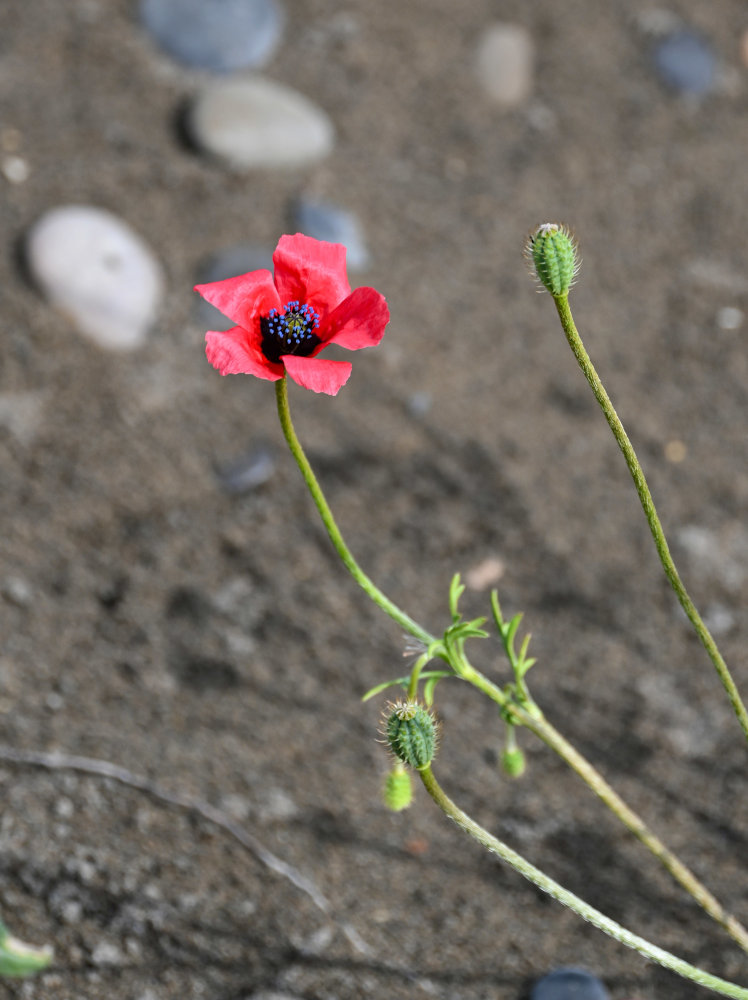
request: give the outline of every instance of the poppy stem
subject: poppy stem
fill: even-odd
[[[382,593],[360,567],[349,550],[338,527],[331,510],[296,434],[292,422],[288,400],[287,381],[286,376],[275,382],[278,413],[285,438],[318,510],[331,541],[342,561],[356,581],[371,599],[376,604],[407,632],[428,646],[435,642],[435,637],[430,634]]]
[[[622,452],[632,477],[666,576],[682,607],[708,654],[723,685],[747,740],[748,738],[748,713],[729,670],[713,638],[692,601],[677,571],[642,468],[630,440],[594,367],[577,330],[570,308],[567,293],[554,298],[560,321],[570,347],[598,402]]]
[[[418,770],[422,781],[429,794],[442,811],[464,831],[489,851],[496,854],[529,881],[602,931],[621,943],[687,979],[727,997],[737,1000],[748,1000],[748,989],[714,976],[654,945],[623,927],[594,908],[550,878],[507,845],[492,835],[461,810],[446,794],[435,779],[431,767],[427,766]]]

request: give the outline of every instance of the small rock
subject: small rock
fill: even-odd
[[[19,156],[15,155],[4,157],[0,164],[0,169],[8,182],[12,184],[22,184],[27,180],[30,174],[30,169],[26,160]]]
[[[260,66],[270,58],[281,38],[284,17],[276,0],[154,0],[142,0],[140,11],[141,19],[146,29],[163,49],[183,64],[216,72],[227,72]]]
[[[0,394],[0,427],[10,432],[20,444],[29,444],[36,435],[42,421],[43,395],[38,392],[6,392]]]
[[[245,244],[239,244],[218,251],[202,265],[197,274],[198,283],[203,284],[216,282],[257,270],[273,270],[272,252],[260,246]],[[234,322],[196,293],[198,313],[201,324],[212,330],[223,331],[235,326]]]
[[[30,273],[49,301],[67,315],[81,332],[102,347],[114,350],[132,350],[144,343],[148,329],[154,320],[163,292],[163,276],[161,266],[147,245],[126,223],[107,211],[85,205],[71,205],[50,210],[34,226],[27,237],[26,252]]]
[[[94,948],[91,958],[94,965],[99,966],[119,966],[123,964],[126,959],[120,950],[115,944],[101,940]]]
[[[242,78],[215,82],[197,96],[188,116],[188,127],[196,143],[207,152],[224,161],[228,166],[241,170],[247,169],[304,166],[321,160],[332,151],[334,139],[334,129],[328,115],[299,93],[282,85],[258,78]]]
[[[33,602],[33,592],[31,587],[25,579],[15,576],[10,576],[3,581],[1,591],[4,598],[11,603],[19,607],[27,607]]]
[[[483,88],[492,101],[507,110],[522,106],[528,99],[533,89],[534,65],[534,45],[531,37],[523,26],[506,23],[497,23],[487,28],[478,45],[476,57],[476,71]]]
[[[503,576],[505,572],[505,565],[499,557],[488,557],[469,569],[465,575],[465,582],[470,590],[481,591],[498,582]]]
[[[409,396],[406,402],[407,410],[413,417],[418,418],[425,416],[431,409],[433,402],[432,394],[427,391],[417,391]]]
[[[673,439],[665,443],[663,451],[666,460],[674,464],[678,464],[682,462],[686,459],[688,452],[686,444],[682,441],[678,439]]]
[[[591,974],[581,969],[570,968],[556,969],[534,984],[530,996],[530,1000],[610,1000],[610,995],[600,980]]]
[[[736,623],[734,614],[724,605],[718,602],[714,602],[706,607],[703,618],[706,626],[714,636],[718,636],[725,635],[733,629]]]
[[[713,52],[703,37],[689,29],[682,29],[668,35],[657,43],[654,52],[655,66],[663,83],[673,90],[685,95],[701,97],[713,89],[716,76],[716,62]]]
[[[275,457],[271,450],[264,446],[254,448],[244,455],[217,470],[218,479],[225,492],[231,495],[241,495],[251,492],[268,481],[274,474],[276,467]]]
[[[309,201],[301,199],[296,206],[295,221],[303,233],[316,239],[342,244],[347,248],[346,262],[350,271],[361,271],[368,267],[370,259],[359,220],[351,213],[344,209],[329,203]]]
[[[740,328],[744,321],[745,316],[743,311],[736,307],[722,307],[717,311],[716,321],[719,328],[723,330],[735,330]]]

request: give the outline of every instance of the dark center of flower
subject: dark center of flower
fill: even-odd
[[[267,317],[261,317],[260,322],[262,337],[262,352],[271,363],[279,363],[282,355],[298,355],[306,358],[322,342],[315,332],[319,325],[319,318],[315,310],[307,304],[302,305],[297,301],[287,302],[284,312],[272,309]]]

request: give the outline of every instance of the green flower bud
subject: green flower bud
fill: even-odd
[[[403,763],[398,762],[388,774],[386,778],[383,793],[384,802],[387,808],[395,812],[402,811],[410,806],[413,796],[411,778]]]
[[[553,223],[543,223],[529,237],[524,251],[532,270],[542,285],[556,298],[567,296],[580,267],[575,239],[566,227]]]
[[[513,748],[504,750],[501,757],[501,764],[504,771],[510,778],[518,778],[524,773],[526,765],[524,753],[518,746]]]
[[[431,714],[422,706],[415,702],[398,702],[389,704],[390,713],[387,718],[384,734],[393,753],[399,760],[417,769],[426,767],[434,757],[436,746],[436,723]]]

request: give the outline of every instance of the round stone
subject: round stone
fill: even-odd
[[[479,42],[476,55],[476,71],[480,82],[489,98],[497,105],[507,111],[523,105],[532,94],[535,61],[533,40],[527,30],[523,26],[507,23],[497,23],[487,28]]]
[[[655,49],[654,56],[655,65],[663,82],[674,91],[694,96],[702,96],[712,90],[716,75],[716,63],[714,54],[704,39],[693,31],[684,29],[675,32],[660,40]]]
[[[346,261],[349,271],[363,271],[369,266],[370,258],[359,220],[351,213],[344,209],[330,203],[302,200],[297,203],[295,214],[296,223],[304,234],[319,240],[343,244],[347,249]]]
[[[241,170],[249,169],[304,166],[321,160],[332,151],[334,139],[334,128],[327,114],[301,94],[282,85],[260,78],[237,78],[217,82],[204,89],[195,100],[188,117],[188,126],[195,142],[207,152],[221,159],[229,166]]]
[[[281,37],[284,17],[276,0],[142,0],[140,10],[141,19],[147,31],[165,51],[183,64],[216,72],[229,72],[244,68],[252,68],[264,64],[276,49]]]
[[[585,970],[573,968],[561,968],[553,971],[543,978],[535,983],[530,994],[530,1000],[610,1000],[610,995],[600,980]]]
[[[248,244],[238,244],[218,251],[202,265],[198,272],[198,284],[206,284],[223,280],[257,270],[267,270],[273,272],[272,252],[260,246]],[[198,318],[200,325],[214,331],[225,331],[236,325],[234,322],[196,293]]]
[[[155,317],[163,294],[164,280],[160,264],[148,246],[126,223],[108,211],[86,205],[70,205],[52,209],[38,220],[27,236],[26,255],[31,276],[50,303],[67,315],[79,331],[102,347],[114,350],[133,350],[142,344]]]

